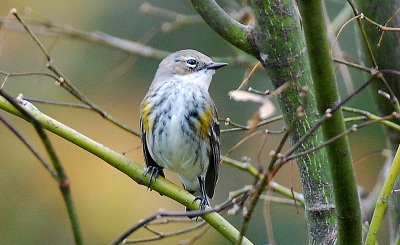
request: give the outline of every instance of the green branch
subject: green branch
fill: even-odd
[[[400,149],[399,147],[395,155],[393,163],[386,178],[380,194],[377,200],[374,213],[371,222],[367,236],[365,242],[366,245],[375,245],[377,239],[381,224],[383,218],[387,208],[390,196],[393,194],[392,191],[396,181],[398,175],[400,171]]]
[[[37,109],[24,106],[24,109],[42,125],[46,129],[80,147],[98,157],[125,174],[140,185],[147,186],[149,179],[149,175],[144,175],[144,168],[140,165],[99,143],[71,128],[44,114]],[[159,176],[156,181],[152,180],[150,184],[150,188],[186,206],[191,210],[199,210],[199,202],[194,202],[195,197],[183,189],[171,182]],[[234,244],[239,234],[238,230],[234,227],[220,215],[217,213],[209,213],[202,216],[205,220],[227,239]],[[0,96],[0,109],[6,111],[29,121],[27,117],[22,114],[4,98]],[[252,244],[246,237],[242,244]]]
[[[292,1],[254,0],[250,2],[256,19],[255,24],[248,27],[242,25],[235,21],[228,15],[213,0],[191,0],[197,11],[212,28],[227,41],[246,52],[254,55],[260,60],[270,77],[275,87],[279,88],[282,84],[290,82],[290,86],[281,92],[278,98],[286,124],[290,125],[294,124],[295,129],[290,135],[293,144],[298,142],[307,132],[318,117],[313,92],[309,90],[305,96],[301,91],[305,88],[312,88],[312,80],[309,70],[304,40],[296,7]],[[326,152],[322,150],[315,154],[303,155],[297,159],[303,187],[310,239],[310,243],[328,243],[335,239],[336,229],[336,218],[334,210],[332,187],[328,184],[331,180],[330,172],[326,170]],[[322,133],[318,130],[305,141],[300,142],[296,151],[300,152],[317,146],[322,140]],[[304,109],[304,115],[299,121],[297,114],[300,108]],[[242,229],[247,224],[245,218]]]
[[[248,40],[247,33],[250,28],[242,24],[235,20],[230,16],[213,0],[190,0],[192,4],[196,10],[206,23],[216,32],[227,41],[238,48],[247,53],[252,54],[252,48]]]
[[[295,153],[300,153],[316,147],[323,141],[321,129],[317,128],[313,134],[308,134],[319,117],[314,96],[313,86],[304,39],[297,9],[293,0],[252,0],[251,4],[256,20],[251,39],[255,56],[259,59],[269,76],[275,88],[279,88],[284,84],[290,84],[277,97],[286,125],[293,128],[289,135],[292,145],[296,145]],[[299,156],[296,161],[301,179],[305,202],[305,212],[307,219],[310,244],[329,244],[334,241],[337,230],[337,219],[335,211],[331,177],[325,149],[316,152]]]
[[[66,173],[56,153],[54,148],[49,139],[46,132],[39,121],[38,121],[27,112],[21,104],[19,104],[17,100],[8,94],[2,89],[0,89],[0,96],[5,99],[16,109],[33,125],[43,144],[48,154],[51,161],[56,172],[55,176],[58,183],[58,186],[62,194],[67,210],[71,224],[75,240],[75,244],[79,245],[84,244],[81,230],[75,206],[72,198],[70,186],[70,182]],[[49,169],[50,173],[52,171]]]
[[[311,70],[315,88],[315,93],[319,111],[322,115],[329,108],[339,101],[339,96],[330,54],[330,50],[323,13],[322,2],[319,0],[310,0],[312,1],[301,0],[299,3],[308,50]],[[337,212],[339,220],[338,225],[339,225],[338,244],[361,244],[361,215],[356,183],[352,162],[350,149],[347,137],[342,137],[326,147],[328,153],[330,168],[332,173]],[[338,110],[333,116],[322,124],[322,128],[325,140],[328,140],[343,132],[345,128],[342,111]]]

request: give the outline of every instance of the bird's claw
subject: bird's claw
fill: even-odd
[[[200,204],[199,209],[200,211],[205,209],[206,206],[210,206],[209,202],[206,196],[196,196],[194,200],[192,201],[194,202],[198,200],[200,200]]]
[[[155,182],[156,180],[156,179],[160,173],[161,170],[162,172],[162,168],[157,167],[153,166],[147,166],[144,171],[143,176],[145,176],[149,173],[150,174],[149,179],[147,185],[148,188],[150,188],[150,185],[153,178]]]

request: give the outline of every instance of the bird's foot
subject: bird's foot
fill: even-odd
[[[203,195],[204,196],[196,196],[193,202],[198,201],[196,200],[200,200],[200,202],[199,211],[204,210],[206,206],[210,206],[209,200],[208,200],[207,196]]]
[[[147,185],[148,188],[150,188],[151,181],[154,179],[155,182],[157,180],[155,179],[159,176],[158,175],[162,174],[162,168],[153,166],[147,166],[145,169],[144,174],[142,175],[146,176],[149,172],[150,175],[149,178]]]

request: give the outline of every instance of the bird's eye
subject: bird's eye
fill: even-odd
[[[188,67],[193,69],[197,67],[198,65],[198,61],[195,59],[188,59],[186,62],[186,63]]]

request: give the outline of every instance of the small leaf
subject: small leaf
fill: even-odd
[[[228,93],[228,95],[232,98],[237,101],[249,101],[261,104],[261,106],[259,107],[257,115],[261,120],[269,117],[275,113],[276,109],[274,105],[267,96],[253,93],[247,91],[239,90],[233,90]],[[255,118],[253,117],[252,121]]]
[[[237,101],[250,101],[258,103],[262,103],[262,101],[264,98],[264,96],[252,93],[247,91],[239,90],[233,90],[228,93],[228,95],[232,98]]]

